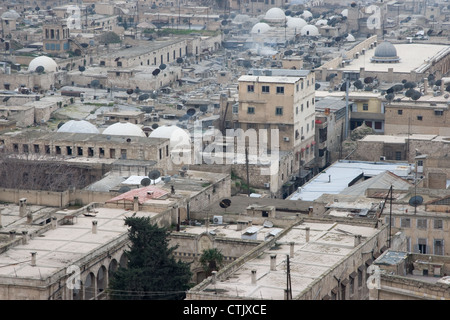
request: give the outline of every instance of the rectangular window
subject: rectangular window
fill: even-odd
[[[299,89],[299,84],[297,82],[296,86],[296,90],[298,93]]]
[[[111,159],[115,159],[116,158],[115,153],[115,149],[110,149],[110,157]]]
[[[77,147],[77,152],[78,156],[83,156],[83,151],[82,147]]]
[[[427,251],[427,239],[423,238],[419,238],[418,241],[417,248],[417,252],[423,254],[429,253]]]
[[[363,110],[366,111],[368,110],[368,103],[363,103]]]
[[[247,92],[254,92],[254,85],[248,85],[247,88]]]
[[[427,229],[427,219],[417,219],[417,228],[420,229]]]
[[[443,220],[439,219],[435,219],[434,222],[434,229],[443,229]]]
[[[276,111],[275,114],[278,115],[283,115],[283,107],[276,107]]]
[[[442,116],[443,114],[443,110],[435,110],[434,113],[436,116]]]
[[[378,121],[376,121],[375,124],[375,129],[380,130],[382,129],[382,122]]]
[[[435,239],[434,242],[434,255],[444,255],[444,240],[442,239]]]
[[[269,93],[270,91],[270,87],[268,86],[262,86],[262,93]]]
[[[395,159],[398,160],[402,160],[402,152],[396,151],[395,154]]]
[[[104,148],[101,148],[100,146],[99,151],[99,157],[102,158],[105,156],[105,152]]]
[[[392,217],[390,223],[391,221],[391,226],[394,227],[395,227],[395,219],[396,218]],[[385,217],[385,223],[388,224],[389,224],[389,216]]]
[[[66,146],[66,153],[68,156],[72,155],[72,147],[70,146]]]
[[[423,119],[423,117],[421,116],[417,116],[417,120],[420,121],[424,120]]]
[[[409,218],[401,218],[401,228],[410,228],[411,226],[411,219]]]
[[[254,114],[255,112],[255,108],[253,107],[248,107],[247,112],[249,114]]]
[[[302,113],[304,109],[304,105],[302,104],[301,104],[301,111]]]
[[[276,93],[279,94],[284,94],[284,87],[276,87]]]
[[[29,153],[29,148],[28,144],[23,144],[23,152],[25,153]]]
[[[34,145],[34,153],[39,153],[40,151],[39,145],[35,144]]]
[[[296,108],[296,114],[298,114],[299,109],[297,105]]]
[[[234,114],[238,114],[239,109],[238,105],[233,105],[232,109],[232,113]]]
[[[397,110],[398,115],[402,115],[403,114],[403,110]]]
[[[50,150],[50,146],[49,145],[45,145],[45,152],[46,154],[50,154],[51,153]]]
[[[358,268],[358,286],[360,289],[363,285],[363,273],[361,269],[361,268],[362,267]]]

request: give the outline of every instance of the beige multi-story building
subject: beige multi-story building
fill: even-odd
[[[280,151],[293,151],[296,155],[296,167],[309,165],[314,159],[315,131],[314,133],[315,119],[315,88],[314,73],[306,70],[254,70],[252,75],[244,75],[239,78],[239,102],[238,119],[234,126],[244,130],[251,129],[258,131],[262,129],[274,129],[279,131],[279,141],[272,141],[268,136],[268,149],[272,149],[276,142]]]

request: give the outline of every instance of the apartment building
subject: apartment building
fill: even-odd
[[[254,129],[258,132],[263,129],[269,130],[276,129],[279,133],[279,141],[272,141],[268,136],[268,149],[273,149],[278,142],[279,151],[293,151],[295,155],[295,167],[308,167],[313,165],[315,143],[315,88],[314,73],[307,70],[254,70],[248,75],[239,77],[239,106],[236,126],[244,130]]]

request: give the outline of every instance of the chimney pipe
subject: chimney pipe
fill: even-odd
[[[272,271],[276,271],[276,255],[270,255],[270,270]]]
[[[27,223],[30,224],[33,222],[33,217],[31,212],[30,211],[27,215]]]
[[[9,230],[10,240],[14,240],[16,236],[16,231],[15,230],[11,230],[10,232]]]
[[[31,252],[31,266],[36,266],[36,254],[38,253],[34,252]]]
[[[20,199],[19,200],[19,215],[20,217],[24,217],[26,214],[26,204],[27,200],[26,198],[22,198]]]
[[[306,242],[309,242],[310,238],[310,227],[306,227],[305,229],[306,233],[305,238]]]
[[[354,238],[354,246],[357,247],[361,242],[361,235],[355,235]]]
[[[97,221],[95,220],[93,221],[92,222],[92,234],[96,234],[97,232]]]
[[[51,220],[52,224],[52,229],[56,229],[57,227],[57,219],[56,217],[52,217],[52,222]]]
[[[294,256],[294,248],[295,242],[290,242],[290,257],[293,258]]]
[[[22,244],[24,244],[24,245],[28,243],[28,231],[24,230],[23,232],[22,230]]]
[[[257,281],[256,272],[258,271],[254,270],[251,270],[251,283],[254,285],[256,285]]]
[[[134,196],[134,201],[133,206],[134,204],[133,209],[135,211],[139,211],[139,207],[138,196]]]
[[[308,212],[308,214],[310,217],[313,216],[313,208],[314,207],[310,206]]]
[[[211,276],[211,282],[212,284],[216,284],[216,277],[217,271],[212,271]]]

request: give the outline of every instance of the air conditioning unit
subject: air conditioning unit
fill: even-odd
[[[264,183],[264,187],[266,188],[270,188],[270,183]]]
[[[289,141],[290,141],[289,137],[284,137],[284,141],[288,142]]]
[[[386,159],[386,157],[384,156],[380,156],[380,161],[385,161]]]
[[[216,224],[222,224],[223,222],[223,216],[214,216],[213,219],[213,223]]]

